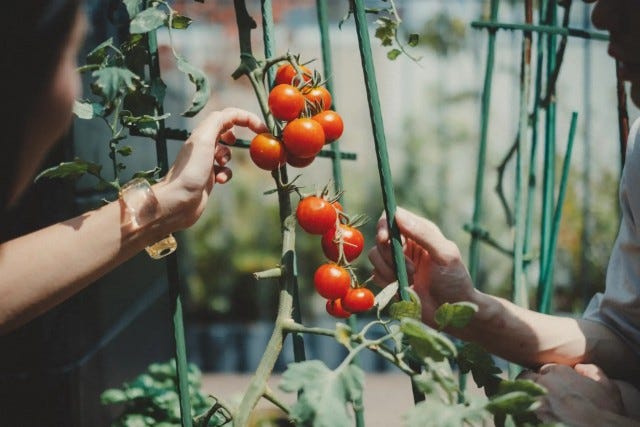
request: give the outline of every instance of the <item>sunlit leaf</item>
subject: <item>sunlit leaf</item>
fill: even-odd
[[[407,413],[404,418],[406,427],[458,427],[466,425],[482,425],[481,422],[487,415],[483,408],[475,405],[471,406],[466,406],[461,404],[449,405],[437,400],[427,400],[429,401],[420,402]]]
[[[423,358],[427,357],[437,361],[445,360],[443,358],[455,357],[457,353],[456,349],[453,343],[441,333],[433,330],[418,320],[410,318],[403,318],[401,321],[401,330],[413,350],[419,357]]]
[[[393,60],[398,59],[396,58],[402,54],[401,50],[395,48],[387,52],[387,57],[389,60]]]
[[[374,305],[378,307],[379,312],[385,308],[397,294],[399,286],[398,281],[394,281],[396,282],[391,283],[381,290],[375,297],[375,301]]]
[[[78,118],[83,119],[90,119],[104,115],[104,107],[100,104],[97,103],[83,102],[75,100],[73,107],[73,112]]]
[[[436,311],[434,315],[435,321],[440,329],[443,329],[449,326],[457,328],[462,328],[467,325],[474,315],[478,310],[478,306],[472,303],[462,301],[464,302],[448,303],[442,304]]]
[[[116,67],[107,67],[93,72],[92,75],[95,79],[92,88],[96,94],[103,96],[107,102],[111,101],[119,95],[135,90],[136,84],[141,78],[126,68]]]
[[[364,379],[364,374],[360,367],[349,365],[338,371],[332,371],[320,361],[314,360],[296,363],[290,364],[283,375],[280,388],[287,392],[300,392],[298,401],[292,406],[290,416],[297,424],[318,427],[343,427],[352,426],[353,422],[351,415],[347,410],[347,405],[361,399]]]
[[[129,17],[130,18],[134,18],[137,14],[141,12],[144,6],[145,2],[145,0],[123,0],[124,5],[125,4]]]
[[[176,13],[172,16],[171,23],[172,28],[177,29],[187,29],[192,22],[192,19],[188,17]]]
[[[336,323],[335,337],[336,341],[348,348],[350,347],[351,339],[352,332],[350,327],[344,323]]]
[[[196,86],[196,91],[194,95],[190,107],[181,115],[188,117],[192,117],[202,110],[208,101],[210,92],[209,82],[203,71],[189,63],[188,61],[181,57],[177,57],[177,68],[188,75],[190,80]]]
[[[113,43],[113,38],[108,39],[97,46],[88,53],[86,57],[86,64],[105,64],[108,56],[109,51],[117,52],[117,49]]]
[[[517,414],[527,412],[535,408],[538,403],[538,399],[523,391],[514,391],[509,393],[493,397],[486,405],[487,410],[494,414],[502,413],[513,414]]]
[[[130,34],[146,33],[165,25],[168,19],[168,14],[164,11],[157,7],[153,6],[138,13],[130,22]]]
[[[76,179],[88,173],[99,177],[102,166],[96,163],[85,161],[77,158],[70,162],[63,162],[56,166],[47,169],[41,172],[35,179],[36,181],[42,178],[53,178]]]

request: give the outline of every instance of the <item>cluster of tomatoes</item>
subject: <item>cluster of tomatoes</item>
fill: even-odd
[[[323,297],[327,299],[326,308],[327,312],[335,317],[342,318],[347,318],[353,313],[358,313],[370,310],[373,306],[375,301],[373,293],[365,287],[357,285],[357,280],[350,267],[350,262],[356,259],[362,252],[364,245],[364,239],[362,233],[355,227],[343,221],[346,217],[340,204],[336,201],[331,201],[322,196],[312,195],[303,198],[299,203],[296,210],[296,217],[299,225],[310,234],[321,235],[321,244],[324,255],[331,261],[318,267],[314,275],[314,285],[317,292]]]
[[[308,68],[302,65],[295,66],[290,63],[286,63],[278,68],[273,89],[269,92],[268,103],[271,113],[281,126],[275,130],[279,135],[264,133],[257,135],[251,142],[249,151],[251,159],[259,168],[272,171],[287,163],[294,167],[301,168],[310,165],[326,143],[332,143],[341,136],[344,126],[342,119],[339,114],[331,110],[332,98],[328,90],[320,84],[318,73],[312,74]]]

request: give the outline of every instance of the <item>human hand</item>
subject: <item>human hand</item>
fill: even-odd
[[[231,150],[217,141],[222,141],[227,144],[235,143],[234,126],[246,127],[257,133],[268,131],[266,126],[257,115],[237,108],[228,108],[209,114],[192,133],[179,152],[173,165],[162,182],[153,187],[166,221],[163,227],[166,233],[189,227],[199,218],[205,207],[215,183],[223,184],[231,178],[231,170],[226,167],[231,158]]]
[[[534,411],[542,422],[562,422],[572,426],[628,425],[626,424],[610,424],[614,419],[619,420],[621,415],[626,415],[620,391],[616,383],[607,377],[601,369],[595,365],[589,364],[577,364],[574,368],[564,365],[548,364],[542,366],[538,372],[526,371],[519,378],[529,379],[541,385],[547,389],[547,394],[542,397],[541,405]]]
[[[459,249],[454,243],[446,238],[435,224],[404,209],[397,208],[395,218],[403,239],[403,245],[409,278],[409,282],[421,299],[423,322],[434,326],[434,312],[442,304],[446,302],[469,301],[473,295],[473,288],[470,276],[462,261]],[[374,267],[373,275],[375,283],[385,286],[396,279],[390,244],[390,237],[386,218],[384,214],[377,223],[376,246],[369,251],[369,258]]]

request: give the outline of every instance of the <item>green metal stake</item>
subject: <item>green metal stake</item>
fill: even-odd
[[[175,343],[176,366],[178,389],[182,427],[192,427],[192,421],[189,386],[188,381],[188,372],[182,304],[180,290],[180,281],[177,257],[175,252],[167,257],[166,262],[170,302],[172,309],[172,314]],[[166,140],[164,136],[164,121],[159,121],[159,128],[156,138],[157,165],[161,168],[161,174],[165,175],[168,170],[168,158]],[[148,41],[150,57],[150,73],[151,79],[160,78],[160,70],[156,32],[151,30],[148,34]],[[163,106],[158,104],[158,114],[163,115]]]
[[[550,279],[546,271],[549,264],[548,258],[550,254],[551,242],[551,233],[554,205],[555,179],[556,117],[556,109],[555,94],[552,94],[546,111],[544,160],[543,175],[541,233],[541,249],[540,258],[541,272],[538,287],[538,311],[549,314],[551,307],[552,285],[544,279]],[[548,84],[556,66],[556,34],[549,34],[547,41],[547,60],[546,75]],[[547,10],[548,24],[557,25],[557,8],[555,0],[548,0]]]
[[[479,251],[481,241],[477,235],[477,231],[482,215],[482,204],[487,143],[492,81],[495,58],[495,48],[496,30],[489,30],[488,38],[488,50],[481,104],[481,119],[480,142],[475,184],[474,201],[474,209],[472,217],[472,233],[470,245],[469,267],[469,271],[473,284],[478,286],[477,280],[479,264]],[[497,19],[499,5],[498,0],[491,0],[490,7],[490,21],[493,22]]]
[[[336,111],[336,99],[333,84],[333,72],[330,43],[326,0],[316,0],[317,15],[320,34],[323,68],[323,74],[326,80],[326,88],[332,96],[332,108]],[[333,178],[336,188],[340,190],[344,189],[343,184],[339,141],[334,141],[331,145],[331,149],[336,155],[332,160],[332,166]],[[361,398],[354,404],[355,410],[356,426],[361,427],[365,425],[364,416],[364,406]],[[353,315],[348,318],[347,323],[352,330],[357,330],[357,316]],[[341,192],[339,200],[343,207],[346,207],[343,195]],[[355,356],[351,364],[359,365],[359,357]]]
[[[388,225],[395,268],[398,279],[400,296],[405,301],[409,300],[408,287],[408,279],[399,229],[395,220],[396,204],[390,167],[383,122],[372,55],[364,4],[364,0],[350,0],[354,14],[364,77],[368,98],[368,102],[373,133],[384,205]],[[413,395],[416,402],[424,400],[424,396],[412,381]]]

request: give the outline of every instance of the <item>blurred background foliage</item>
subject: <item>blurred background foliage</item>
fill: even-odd
[[[475,0],[396,0],[407,32],[420,34],[420,42],[411,52],[422,58],[417,64],[404,56],[389,62],[382,47],[374,52],[398,204],[432,219],[458,245],[466,258],[469,237],[461,227],[471,219],[479,124],[479,103],[485,56],[485,33],[470,28],[470,22],[486,14],[486,2]],[[565,205],[555,269],[555,311],[579,313],[593,293],[603,288],[606,265],[618,225],[617,180],[619,173],[613,66],[603,43],[571,41],[558,85],[559,112],[557,165],[561,166],[570,111],[579,110],[580,125]],[[252,322],[274,318],[278,289],[276,281],[256,281],[251,274],[278,265],[281,247],[276,196],[262,194],[274,186],[269,174],[254,167],[245,150],[234,149],[234,177],[230,184],[217,188],[212,203],[198,223],[184,234],[188,246],[189,286],[188,314],[195,320]],[[357,162],[343,161],[346,211],[367,214],[371,219],[362,229],[370,248],[382,206],[365,95],[358,58],[352,52],[358,45],[348,19],[339,30],[336,25],[346,12],[346,1],[329,1],[332,19],[335,101],[347,124],[341,143],[342,150],[357,152]],[[199,57],[212,82],[211,110],[231,105],[259,111],[248,82],[229,78],[238,62],[237,39],[232,2],[212,2],[202,5],[184,0],[176,2],[176,8],[194,19],[192,41],[177,39],[178,44],[191,45],[191,59]],[[500,32],[492,109],[483,227],[508,248],[513,236],[495,191],[497,167],[513,142],[516,129],[519,88],[520,33]],[[277,52],[302,53],[304,59],[320,58],[314,1],[274,1]],[[313,271],[324,261],[318,238],[298,231],[296,248],[303,315],[307,321],[324,315],[324,305],[312,290]],[[485,291],[510,297],[511,259],[486,246],[483,251],[479,277]],[[299,181],[307,193],[328,182],[332,173],[329,159],[318,159],[308,169],[290,169],[289,175],[303,174]],[[501,21],[523,22],[522,2],[501,2]],[[367,280],[371,269],[365,254],[356,263],[359,280]],[[574,5],[577,26],[590,26],[580,15],[588,16],[588,5]],[[510,162],[504,178],[507,196],[512,195],[514,162]],[[588,86],[604,105],[586,104],[584,90]],[[249,12],[259,21],[259,1],[248,1]],[[254,54],[261,56],[260,31],[254,31]],[[534,266],[528,272],[533,297],[538,271]],[[587,51],[591,56],[591,75],[582,74]],[[592,113],[593,121],[583,121],[585,109]],[[311,65],[322,70],[318,60]],[[367,2],[374,6],[383,2]]]

